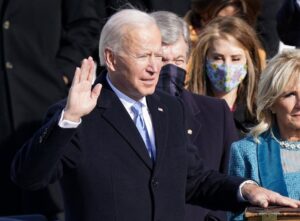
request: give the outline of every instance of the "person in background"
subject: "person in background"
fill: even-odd
[[[184,216],[184,206],[186,201],[210,208],[237,211],[244,208],[244,201],[256,205],[266,207],[270,204],[276,204],[284,206],[299,207],[300,201],[290,199],[258,186],[254,181],[246,180],[240,177],[233,177],[210,170],[205,170],[202,161],[197,156],[197,152],[188,140],[185,128],[185,106],[179,98],[155,91],[162,63],[161,46],[161,35],[154,19],[148,14],[137,10],[120,10],[110,18],[102,30],[99,46],[101,64],[105,64],[107,68],[94,82],[95,65],[92,58],[84,59],[80,68],[76,68],[74,77],[68,98],[51,107],[48,112],[44,124],[21,149],[14,158],[11,172],[12,180],[24,188],[34,190],[42,188],[53,182],[60,180],[64,196],[66,221],[93,221],[98,220],[113,221],[142,221],[163,220],[182,221]]]
[[[280,8],[284,0],[260,0],[261,2],[261,9],[258,15],[256,25],[251,26],[256,29],[256,32],[261,42],[266,53],[266,59],[268,60],[275,56],[278,52],[280,48],[280,41],[277,30],[276,26],[277,26],[276,16],[278,11]]]
[[[279,46],[279,39],[276,28],[276,14],[281,4],[281,0],[191,0],[191,8],[186,15],[185,18],[189,25],[193,45],[195,45],[202,30],[211,20],[219,16],[235,16],[240,18],[247,22],[250,26],[254,28],[262,45],[259,50],[259,53],[262,64],[266,64],[266,59],[273,57],[278,52]]]
[[[256,24],[257,17],[259,13],[261,5],[261,0],[191,0],[191,10],[187,12],[185,16],[185,20],[186,20],[189,26],[192,42],[194,46],[198,39],[198,37],[205,25],[209,23],[213,19],[219,16],[235,16],[239,17],[243,19],[251,26],[255,26]]]
[[[16,186],[10,179],[10,167],[13,156],[22,145],[42,123],[43,116],[49,105],[53,104],[67,95],[68,87],[72,80],[75,67],[80,64],[81,60],[89,55],[96,49],[99,36],[99,20],[94,8],[94,0],[74,0],[70,1],[64,0],[48,0],[42,1],[22,0],[18,1],[8,0],[0,0],[0,19],[1,23],[0,36],[0,164],[0,216],[33,213],[42,213],[50,219],[56,219],[56,214],[63,211],[58,184],[52,184],[45,189],[35,192],[25,191]]]
[[[197,147],[199,155],[203,160],[203,164],[209,169],[213,169],[222,173],[227,173],[228,169],[229,153],[232,142],[238,139],[232,115],[225,101],[211,97],[194,94],[186,90],[184,87],[187,63],[190,55],[190,43],[188,26],[184,20],[172,12],[162,11],[152,12],[150,16],[154,17],[162,35],[162,56],[163,66],[160,72],[159,79],[156,89],[161,90],[171,95],[180,97],[183,101],[190,114],[188,117],[187,130],[189,136],[192,143]],[[194,206],[189,204],[186,208],[185,220],[201,221],[204,220],[226,220],[226,212],[220,211],[211,211],[198,206]]]
[[[280,38],[283,43],[288,45],[295,46],[300,49],[300,1],[298,0],[285,0],[277,15],[277,28]]]
[[[238,129],[240,136],[244,136],[249,130],[249,128],[255,125],[256,121],[255,113],[256,109],[255,101],[257,86],[257,82],[262,69],[262,65],[259,58],[258,52],[260,44],[253,29],[243,20],[236,17],[227,17],[223,18],[219,17],[210,22],[203,30],[199,36],[199,40],[192,53],[188,73],[190,73],[190,79],[187,86],[190,91],[197,94],[206,95],[224,99],[233,113],[236,127]]]
[[[286,196],[296,199],[300,199],[300,186],[299,182],[300,178],[300,50],[284,51],[272,59],[263,72],[258,86],[257,105],[257,111],[258,125],[251,129],[250,135],[239,141],[233,143],[231,151],[230,165],[229,174],[243,177],[254,180],[260,185]],[[232,214],[231,220],[242,220],[243,216],[236,214]]]

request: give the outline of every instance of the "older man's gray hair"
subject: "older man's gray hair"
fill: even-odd
[[[122,9],[122,10],[114,14],[107,22],[104,26],[102,30],[99,45],[99,49],[100,65],[106,65],[105,62],[104,53],[105,49],[109,48],[111,50],[115,53],[123,50],[123,39],[126,38],[126,33],[131,29],[141,27],[146,27],[152,24],[156,24],[155,19],[148,14],[142,11],[135,9]]]
[[[156,12],[151,13],[151,16],[155,19],[158,26],[160,30],[162,37],[162,43],[165,45],[171,45],[173,44],[182,36],[188,47],[190,51],[190,38],[188,26],[186,22],[180,17],[174,13],[166,11],[158,11]],[[187,53],[189,54],[189,50]]]

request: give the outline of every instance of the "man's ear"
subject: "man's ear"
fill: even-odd
[[[112,71],[115,71],[115,66],[116,62],[115,59],[115,55],[111,49],[107,48],[104,51],[104,56],[106,64],[108,69]]]

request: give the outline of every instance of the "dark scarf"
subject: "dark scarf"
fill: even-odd
[[[161,68],[158,84],[157,83],[156,89],[163,91],[174,96],[178,96],[181,94],[184,84],[186,72],[185,70],[172,64],[167,64]]]

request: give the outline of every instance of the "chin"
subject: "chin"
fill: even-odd
[[[153,88],[144,90],[143,93],[144,96],[152,95],[154,93],[155,89],[155,87]]]

